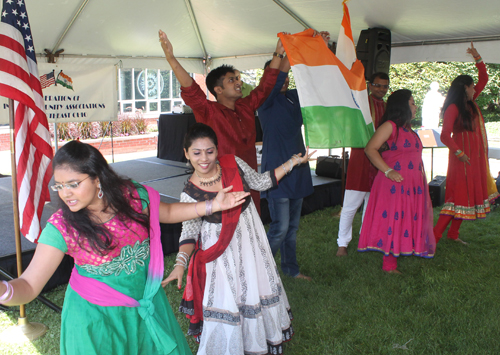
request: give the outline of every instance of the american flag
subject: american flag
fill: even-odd
[[[43,89],[50,86],[55,84],[55,78],[54,71],[52,71],[51,73],[45,74],[40,77],[41,88]]]
[[[19,209],[21,232],[29,241],[36,241],[40,234],[40,220],[45,202],[50,200],[48,184],[52,174],[51,162],[52,156],[52,150],[47,119],[43,109],[44,105],[30,26],[24,0],[3,0],[3,6],[0,16],[0,95],[14,100],[14,125]]]

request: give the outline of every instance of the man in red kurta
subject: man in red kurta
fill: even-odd
[[[356,211],[364,201],[363,219],[368,200],[372,184],[377,171],[371,164],[364,152],[364,148],[352,148],[347,171],[347,179],[345,189],[344,200],[339,225],[339,230],[337,242],[339,247],[336,256],[347,256],[347,247],[352,238],[352,224]],[[371,93],[369,96],[370,112],[371,111],[374,128],[377,129],[385,110],[385,103],[383,99],[387,92],[389,87],[389,78],[387,74],[379,72],[372,75],[369,84],[369,89]]]
[[[244,160],[248,165],[257,170],[257,161],[255,143],[256,134],[254,113],[270,94],[275,84],[279,69],[279,65],[284,52],[284,48],[279,40],[271,63],[264,73],[259,85],[247,97],[242,98],[241,88],[242,84],[239,72],[232,67],[224,65],[211,71],[206,78],[207,88],[216,98],[216,102],[207,100],[206,96],[198,85],[178,62],[173,53],[173,48],[165,33],[159,31],[160,41],[167,60],[181,85],[182,97],[186,104],[192,108],[197,122],[203,123],[212,127],[217,135],[219,155],[233,154]],[[260,192],[250,191],[256,207],[260,213]]]

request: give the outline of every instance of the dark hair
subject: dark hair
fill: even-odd
[[[139,200],[131,195],[136,188],[132,181],[120,177],[111,169],[99,150],[90,145],[77,141],[72,141],[67,143],[57,151],[52,162],[54,170],[66,167],[76,172],[89,175],[92,180],[98,178],[104,194],[105,209],[111,207],[117,214],[116,218],[125,223],[132,220],[142,225],[149,231],[149,216],[136,211],[130,206],[130,202],[124,195],[129,194],[132,199]],[[68,225],[78,232],[75,238],[81,248],[85,248],[82,238],[87,240],[92,250],[104,256],[115,247],[114,236],[108,229],[92,220],[91,214],[86,207],[76,212],[72,212],[64,202],[60,200],[60,207],[63,213],[63,218]]]
[[[474,104],[470,101],[467,100],[465,87],[474,84],[473,78],[468,75],[460,75],[453,80],[447,94],[441,111],[441,115],[444,116],[445,111],[451,104],[455,104],[457,106],[459,114],[458,118],[455,122],[456,127],[461,127],[466,130],[473,131],[473,126],[472,122],[473,116],[471,112],[475,109]]]
[[[263,68],[265,70],[270,64],[272,60],[268,60],[265,64]]]
[[[229,65],[223,65],[213,70],[207,75],[206,80],[206,85],[209,91],[217,98],[217,95],[214,89],[217,85],[223,88],[223,80],[226,74],[229,73],[233,73],[235,72],[235,68],[233,66]]]
[[[185,136],[183,145],[185,150],[188,151],[194,141],[201,138],[209,138],[213,142],[216,147],[218,146],[218,142],[216,134],[214,130],[209,126],[205,124],[201,123],[194,123],[189,129]]]
[[[412,96],[412,91],[405,89],[401,89],[396,91],[389,96],[387,100],[386,110],[384,114],[381,119],[381,124],[387,121],[393,121],[398,128],[402,127],[409,123],[412,118],[412,113],[409,105],[409,101]]]
[[[383,72],[376,72],[371,75],[369,82],[373,84],[375,80],[376,79],[378,78],[382,80],[386,80],[389,82],[390,80],[388,74]]]

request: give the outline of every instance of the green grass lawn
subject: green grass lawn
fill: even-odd
[[[486,220],[462,223],[461,238],[470,243],[468,247],[443,238],[438,245],[436,257],[430,260],[416,257],[400,257],[398,267],[404,275],[389,275],[382,272],[382,254],[375,252],[360,253],[356,251],[358,232],[349,246],[347,257],[339,258],[335,256],[338,227],[338,207],[325,209],[302,217],[298,238],[298,259],[303,273],[314,277],[312,282],[282,277],[295,319],[293,323],[296,334],[285,350],[286,355],[326,354],[500,354],[500,237],[500,209],[491,213]],[[21,345],[0,344],[0,354],[58,354],[60,316],[34,300],[27,307],[28,319],[49,325],[49,332],[39,340]],[[0,312],[0,332],[17,322],[18,311]],[[181,295],[174,285],[166,288],[173,309],[177,308]],[[62,305],[65,285],[45,295],[57,304]],[[187,320],[176,311],[181,327],[187,331]],[[166,257],[167,272],[173,266],[174,256]],[[360,231],[360,213],[355,218],[354,231]],[[194,352],[196,347],[192,339],[188,339]],[[435,209],[435,221],[440,210]],[[279,254],[276,260],[279,265]]]

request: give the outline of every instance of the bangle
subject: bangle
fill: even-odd
[[[283,169],[285,173],[286,176],[287,172],[287,171],[283,163],[281,166]]]
[[[454,154],[457,156],[461,154],[462,152],[462,150],[458,149],[460,150],[457,150]]]
[[[273,55],[274,56],[278,57],[282,59],[284,58],[284,55],[282,54],[280,54],[276,52],[274,52]]]
[[[394,170],[392,168],[388,168],[390,169],[387,169],[384,173],[387,178],[388,176],[388,174],[392,171]]]
[[[458,158],[460,158],[464,156],[466,154],[463,152],[461,152],[457,155],[455,156]]]
[[[210,216],[212,213],[212,208],[213,200],[207,200],[205,201],[206,205],[206,212],[205,210],[206,216]]]
[[[217,204],[221,212],[222,212],[222,210],[221,206],[216,198],[214,198],[214,200]]]
[[[300,166],[301,162],[299,157],[297,157],[299,156],[295,154],[291,157],[294,158],[296,158],[298,163],[297,162],[297,166]]]
[[[4,280],[2,280],[2,282],[6,287],[6,291],[0,297],[0,302],[7,302],[11,300],[14,293],[14,292],[13,288],[11,284]]]
[[[176,262],[174,266],[181,266],[185,268],[186,268],[187,265],[189,260],[189,255],[186,253],[181,251],[177,254],[176,258]]]
[[[291,172],[293,168],[293,162],[291,158],[290,158],[289,162],[290,164],[290,168],[288,172],[288,174],[291,173]]]
[[[200,218],[203,216],[199,215],[198,211],[197,213],[197,203],[199,202],[196,202],[194,206],[195,211],[199,218],[200,216]]]

